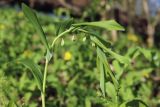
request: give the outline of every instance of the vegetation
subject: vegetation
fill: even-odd
[[[35,107],[39,106],[46,107],[101,107],[157,107],[160,105],[157,79],[160,66],[160,51],[155,48],[146,48],[146,47],[138,36],[133,34],[126,34],[121,31],[126,30],[114,20],[91,22],[80,22],[71,18],[67,19],[63,19],[55,17],[51,17],[41,14],[36,15],[29,7],[24,4],[22,6],[24,12],[16,12],[11,9],[1,9],[0,13],[3,14],[0,18],[0,43],[3,45],[0,45],[1,52],[0,53],[0,76],[0,106],[17,107]],[[120,30],[120,34],[119,41],[114,43],[110,42],[111,37],[105,34],[110,34],[110,30]]]

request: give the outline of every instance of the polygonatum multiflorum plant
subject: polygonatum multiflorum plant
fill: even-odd
[[[125,29],[115,21],[113,20],[104,21],[90,22],[78,23],[74,23],[73,19],[68,20],[63,22],[59,25],[57,30],[56,32],[56,36],[52,43],[50,45],[48,42],[45,34],[34,11],[24,4],[22,4],[22,9],[26,17],[32,24],[38,33],[44,46],[46,50],[45,57],[43,55],[42,58],[45,58],[45,63],[44,72],[43,72],[39,69],[38,65],[34,63],[31,59],[19,59],[18,62],[23,64],[24,65],[28,68],[29,68],[37,82],[37,85],[41,93],[42,105],[42,107],[46,107],[46,103],[45,99],[46,95],[46,91],[47,71],[48,65],[51,59],[54,55],[54,48],[56,41],[64,36],[69,33],[81,32],[87,34],[84,36],[88,36],[89,40],[93,43],[95,44],[95,46],[97,54],[97,70],[99,71],[100,75],[100,83],[101,97],[107,101],[111,101],[110,105],[108,106],[113,107],[127,107],[131,105],[135,107],[134,105],[140,104],[144,106],[147,106],[144,102],[138,99],[134,99],[130,101],[124,102],[120,102],[119,93],[120,85],[118,81],[120,76],[122,75],[122,71],[117,74],[113,73],[111,68],[110,65],[107,60],[108,55],[112,56],[116,61],[124,65],[123,66],[123,67],[127,67],[127,65],[131,62],[129,57],[125,56],[122,56],[118,54],[111,50],[110,43],[102,39],[101,36],[96,33],[92,31],[87,29],[88,28],[102,28],[110,31],[111,30],[117,30],[122,31]],[[113,99],[107,96],[112,93],[110,91],[112,91],[113,97],[114,95]],[[108,86],[111,90],[106,92]]]

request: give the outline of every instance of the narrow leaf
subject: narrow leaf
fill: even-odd
[[[91,22],[87,22],[74,24],[72,25],[76,27],[79,26],[93,26],[107,29],[108,30],[119,30],[124,31],[124,28],[119,24],[115,21],[114,20],[111,20],[107,21],[103,21]]]
[[[42,28],[36,15],[33,10],[28,7],[28,6],[23,3],[22,5],[22,9],[25,15],[28,19],[33,25],[39,34],[41,39],[41,40],[45,46],[47,50],[48,51],[49,51],[49,47],[46,37]]]
[[[119,84],[114,75],[110,67],[106,57],[104,53],[102,52],[100,48],[97,48],[97,54],[101,62],[102,61],[103,62],[106,73],[106,74],[110,74],[109,75],[112,80],[112,81],[114,84],[117,90],[118,88],[119,90]]]
[[[21,63],[26,66],[26,67],[30,69],[30,70],[37,82],[37,84],[40,90],[42,91],[42,85],[43,77],[41,72],[39,68],[37,67],[39,66],[35,64],[32,60],[28,59],[21,59],[23,60],[19,60],[18,63]]]
[[[97,68],[100,73],[100,88],[102,92],[103,97],[105,97],[105,89],[106,91],[105,84],[105,73],[103,64],[97,56]]]
[[[111,55],[121,63],[125,64],[129,64],[130,63],[130,59],[127,57],[122,56],[114,52],[110,49],[106,48],[106,47],[103,43],[102,44],[98,38],[94,36],[95,37],[91,37],[91,40],[97,44],[97,45],[103,49],[108,53]]]

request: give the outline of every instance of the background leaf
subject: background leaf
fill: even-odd
[[[146,103],[139,99],[132,99],[132,100],[124,102],[124,103],[119,106],[121,107],[149,107]]]
[[[11,101],[9,102],[7,107],[17,107],[17,106],[14,101]]]
[[[144,48],[139,48],[139,50],[145,57],[147,59],[150,61],[152,60],[152,56],[151,51]]]

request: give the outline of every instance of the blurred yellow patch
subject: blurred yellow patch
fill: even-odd
[[[30,50],[26,50],[25,52],[24,50],[23,56],[29,58],[27,57],[31,57],[32,53]]]
[[[18,17],[23,17],[24,15],[22,11],[18,13]]]
[[[144,72],[142,75],[146,78],[149,78],[149,73],[148,72]]]
[[[0,30],[4,30],[5,29],[5,25],[1,24],[0,25]]]
[[[64,60],[71,60],[72,56],[72,54],[68,51],[66,52],[65,52],[64,56]]]
[[[130,34],[130,32],[127,36],[128,40],[135,42],[138,42],[139,41],[137,35],[133,34]]]

